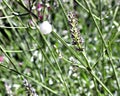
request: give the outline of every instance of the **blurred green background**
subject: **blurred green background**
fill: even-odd
[[[23,79],[26,78],[29,84],[34,88],[36,93],[39,96],[58,96],[56,95],[65,96],[110,96],[108,92],[104,90],[100,83],[91,76],[88,71],[84,70],[83,65],[70,51],[61,41],[52,33],[55,32],[74,50],[78,53],[79,58],[85,63],[86,62],[80,52],[77,52],[72,44],[71,32],[70,31],[69,23],[66,17],[68,12],[75,12],[78,23],[78,29],[79,27],[81,37],[84,39],[83,47],[86,54],[87,59],[90,65],[94,67],[92,70],[100,80],[110,91],[114,96],[120,96],[120,90],[117,84],[116,78],[114,73],[117,72],[117,78],[120,83],[120,53],[120,12],[119,8],[120,0],[86,0],[89,6],[101,32],[104,40],[110,53],[110,58],[109,57],[103,42],[92,17],[84,1],[84,0],[0,0],[0,45],[1,49],[0,54],[0,58],[4,58],[0,62],[0,96],[36,96],[35,94],[29,95],[28,91],[24,85]],[[40,33],[36,26],[37,26],[44,21],[49,21],[53,27],[53,31],[49,34],[45,35]],[[114,69],[111,65],[110,59],[112,60],[114,67]],[[77,65],[83,66],[80,69]],[[56,94],[52,91],[50,90],[55,90]],[[18,71],[21,75],[17,73]],[[43,86],[44,84],[47,88]],[[29,76],[28,78],[25,76]],[[13,71],[16,70],[16,72]]]

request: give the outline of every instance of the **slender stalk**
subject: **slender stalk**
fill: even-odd
[[[80,57],[79,59],[79,56],[71,47],[66,44],[66,43],[57,33],[53,32],[52,32],[55,37],[60,41],[61,41],[63,45],[67,47],[70,52],[81,62],[83,62],[81,59]],[[94,78],[98,81],[107,92],[112,96],[113,96],[109,89],[103,84],[100,80],[92,71],[92,70],[87,68],[88,67],[90,66],[88,66],[82,65],[85,66],[86,70],[87,69],[87,70],[93,77]],[[85,57],[87,61],[88,64],[90,65],[86,57]],[[83,56],[85,56],[84,54]],[[81,63],[83,64],[85,63]],[[78,66],[79,66],[79,65],[78,64]],[[90,68],[91,68],[92,67],[90,67]]]
[[[10,16],[8,16],[0,17],[0,20],[8,18],[12,18],[16,16],[12,15]]]
[[[87,66],[85,65],[86,63],[82,60],[81,59],[77,53],[74,51],[76,50],[74,50],[69,46],[68,46],[64,40],[55,32],[52,32],[52,33],[55,37],[56,38],[60,41],[61,41],[62,44],[67,47],[67,48],[79,61],[85,68]]]
[[[43,84],[44,83],[39,82],[33,78],[23,74],[23,73],[18,72],[18,71],[7,67],[1,64],[0,63],[0,67],[2,67],[10,71],[14,72],[19,75],[27,78],[39,85],[53,93],[57,95],[58,95],[56,91],[55,91]]]
[[[70,95],[69,89],[67,85],[65,80],[64,79],[62,75],[62,71],[58,62],[57,61],[52,49],[51,48],[43,34],[41,33],[38,26],[35,22],[33,18],[33,21],[38,30],[38,31],[44,40],[48,47],[48,49],[49,49],[54,60],[57,65],[58,69],[60,73],[62,83],[65,85],[67,91],[67,95]]]
[[[97,80],[108,93],[112,96],[114,95],[110,92],[110,91],[100,80],[91,70],[90,74]]]
[[[17,67],[15,65],[12,60],[9,56],[4,50],[2,46],[0,46],[1,51],[2,51],[9,60],[12,65],[16,71],[18,71]]]
[[[24,29],[29,27],[15,27],[11,26],[13,27],[4,26],[0,26],[0,28],[12,29],[12,28],[16,29],[14,28],[19,29]]]
[[[111,27],[110,32],[109,30],[109,34],[111,34],[113,29],[112,25],[113,27],[113,23],[116,17],[119,10],[119,6],[118,5],[115,9],[115,12],[114,12],[112,20],[110,25]],[[108,46],[112,45],[110,44],[110,42]]]
[[[79,5],[80,6],[87,12],[89,13],[89,11],[84,5],[83,7],[83,3],[82,5],[78,0],[75,0]],[[95,15],[95,14],[92,15],[98,20],[103,20],[105,18],[100,18]]]
[[[115,20],[115,18],[117,15],[119,8],[119,7],[118,5],[115,9],[115,10],[111,23],[111,28],[109,32],[109,34],[112,33],[113,28],[112,28],[114,20]],[[114,37],[109,43],[108,47],[112,44]],[[117,35],[117,32],[116,33]],[[114,33],[113,32],[113,34],[114,34]]]
[[[62,3],[61,0],[58,0],[59,3],[61,7],[66,18],[67,20],[67,15],[64,8]]]
[[[119,90],[120,88],[120,86],[119,81],[117,77],[117,73],[114,66],[111,56],[106,43],[102,35],[102,33],[93,15],[89,5],[88,4],[86,0],[84,0],[85,3],[87,7],[92,18],[94,22],[99,34],[101,38],[105,48],[107,52],[107,54],[109,58],[111,65],[113,69],[113,71],[115,75],[116,80],[118,88]]]

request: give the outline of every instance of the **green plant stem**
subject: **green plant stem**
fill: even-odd
[[[7,20],[10,25],[10,26],[14,32],[17,37],[18,37],[18,35],[14,27],[9,18],[7,18]],[[6,18],[7,16],[6,9],[5,11],[3,7],[2,9],[1,9],[3,13],[5,16]],[[5,0],[2,1],[7,5],[8,5]],[[8,6],[8,8],[9,8],[9,7]]]
[[[53,51],[48,43],[48,42],[45,37],[40,31],[38,26],[35,22],[33,18],[33,21],[38,30],[38,31],[44,40],[47,46],[48,46],[48,50],[49,49],[54,60],[57,65],[58,69],[60,73],[62,83],[63,83],[66,88],[67,92],[67,95],[70,95],[69,89],[62,75],[62,71],[59,65],[59,63],[58,63],[54,54]]]
[[[67,22],[68,18],[64,8],[62,3],[61,0],[58,0],[58,2],[60,6],[61,7],[65,17],[64,19],[65,23],[65,25],[67,28],[68,29],[70,28],[67,26]]]
[[[16,71],[18,71],[17,67],[15,65],[12,60],[9,56],[4,50],[2,46],[0,46],[1,51],[3,52],[10,62]]]
[[[91,70],[90,73],[96,80],[97,80],[108,93],[112,96],[114,95],[110,92],[110,91],[100,80]]]
[[[53,35],[60,41],[61,41],[62,44],[67,47],[67,48],[79,61],[84,67],[86,67],[85,62],[82,60],[81,59],[77,53],[69,46],[68,46],[64,40],[55,32],[52,32]]]
[[[107,47],[107,45],[103,37],[100,29],[93,15],[89,5],[88,4],[86,0],[84,0],[85,3],[87,7],[92,18],[94,22],[99,34],[101,38],[105,48],[107,52],[107,54],[109,58],[109,60],[113,69],[113,71],[115,75],[116,80],[118,88],[119,90],[120,88],[119,81],[117,77],[117,73],[114,66],[110,53]]]
[[[82,5],[84,4],[82,4],[77,0],[75,0],[78,4],[80,6],[87,12],[89,13],[89,10]],[[103,20],[105,18],[100,18],[98,17],[94,14],[92,15],[98,20]]]
[[[60,5],[65,16],[66,20],[68,19],[67,15],[63,6],[61,0],[58,0],[59,5]]]
[[[117,15],[119,8],[119,7],[118,5],[115,9],[115,12],[114,12],[112,20],[110,25],[111,27],[110,32],[109,30],[109,34],[111,34],[113,29],[112,25],[113,27],[113,23],[115,19],[115,18]],[[107,46],[110,46],[110,42],[109,45]]]
[[[37,40],[28,32],[31,37],[37,44],[39,48],[37,49],[40,49],[42,53],[42,54],[47,62],[48,62],[53,69],[56,73],[59,80],[63,83],[64,80],[60,77],[58,75],[57,70],[53,65],[47,56],[42,48]],[[65,86],[66,86],[66,85],[65,84]]]
[[[119,10],[119,6],[117,6],[114,13],[111,23],[111,28],[109,32],[109,35],[111,33],[113,28],[112,27],[114,21],[116,16],[117,16],[118,10]],[[112,44],[114,37],[109,43],[108,47]],[[117,35],[117,32],[116,33]],[[113,34],[114,34],[114,33],[113,32]],[[116,36],[116,35],[115,34],[115,36]]]
[[[0,17],[0,20],[10,18],[16,17],[13,15],[9,16]]]
[[[33,16],[37,19],[37,16],[28,9],[20,2],[18,1],[17,3],[22,7]],[[55,61],[57,65],[60,72],[61,75],[62,73],[62,72],[58,63],[56,60],[54,55],[50,47],[48,45],[48,47],[52,54],[53,58]],[[65,86],[66,86],[67,92],[69,94],[70,94],[69,89],[66,84],[64,78],[63,79],[62,74],[61,76],[62,80]],[[40,33],[40,30],[39,32],[44,40],[45,40],[46,44],[49,45],[47,42],[47,41],[43,35],[43,34]],[[39,29],[37,25],[34,20],[33,18],[34,23],[36,26],[39,31]],[[35,41],[37,41],[36,39]],[[38,43],[38,45],[39,45],[39,44]]]
[[[56,91],[55,91],[43,84],[44,83],[39,82],[33,78],[23,74],[23,73],[18,72],[18,71],[7,67],[1,64],[0,63],[0,67],[6,68],[8,70],[14,72],[19,75],[29,79],[39,85],[53,93],[57,95],[58,95]]]
[[[37,19],[39,18],[30,10],[23,5],[22,2],[17,1],[18,4],[22,7],[28,12],[29,12],[29,14],[33,16]]]
[[[39,49],[34,48],[33,50],[32,48],[28,50],[3,50],[7,53],[21,53],[25,51],[30,52],[37,50]]]
[[[93,77],[94,78],[98,81],[107,92],[112,96],[113,96],[111,92],[109,90],[99,79],[92,71],[93,70],[86,68],[90,66],[90,64],[89,63],[85,55],[83,54],[81,55],[85,56],[85,57],[84,57],[87,62],[89,66],[85,66],[85,62],[84,64],[82,60],[81,59],[80,57],[79,59],[79,56],[71,47],[67,45],[65,41],[55,32],[52,32],[54,36],[55,37],[60,41],[61,41],[62,44],[67,47],[70,52],[81,62],[83,63],[81,63]],[[78,64],[78,66],[79,66],[79,65]],[[90,68],[91,68],[92,67],[90,67]]]
[[[12,28],[16,29],[14,28],[19,29],[24,29],[29,27],[12,27],[4,26],[0,26],[0,28],[12,29]]]

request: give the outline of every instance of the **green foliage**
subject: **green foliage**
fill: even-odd
[[[116,0],[53,0],[2,0],[0,3],[0,66],[0,96],[10,95],[11,96],[28,96],[26,95],[35,96],[35,92],[39,96],[120,96],[120,59],[120,47],[120,13],[119,6],[120,2]],[[40,32],[39,28],[39,24],[44,21],[49,21],[53,27],[53,31],[49,34],[45,35]],[[75,23],[74,27],[79,33],[74,34],[70,31],[72,28],[69,23],[68,13],[73,11],[76,18],[77,27]],[[82,38],[84,39],[84,44],[76,45],[78,47],[83,48],[83,51],[76,50],[75,46],[71,44],[72,42],[71,33],[75,38],[74,40]],[[76,37],[76,34],[78,35],[80,32],[80,37]],[[23,81],[26,80],[26,82]]]

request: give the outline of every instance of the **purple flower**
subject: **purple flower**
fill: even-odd
[[[41,10],[43,6],[42,4],[38,3],[37,7],[37,11],[41,11]]]
[[[43,15],[40,15],[39,13],[38,18],[41,20],[43,20]]]
[[[0,56],[0,62],[3,62],[4,60],[4,56]]]

